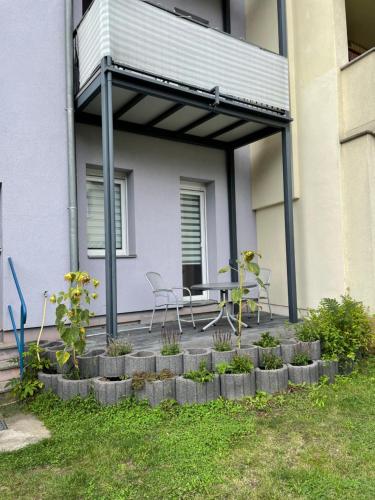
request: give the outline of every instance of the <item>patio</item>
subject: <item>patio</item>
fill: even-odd
[[[141,350],[146,350],[157,351],[162,347],[161,332],[161,324],[155,324],[151,333],[149,333],[147,326],[134,326],[118,325],[118,338],[129,341],[133,346],[134,351]],[[262,312],[259,326],[253,315],[250,320],[250,328],[244,328],[242,332],[242,344],[248,344],[254,342],[260,338],[261,333],[267,331],[282,338],[288,338],[292,336],[292,332],[286,328],[285,323],[288,318],[278,315],[274,315],[274,320],[269,320],[269,314],[266,312]],[[197,316],[198,321],[196,331],[192,326],[184,324],[181,340],[182,348],[212,347],[212,335],[215,330],[221,329],[227,331],[231,331],[226,320],[221,320],[216,326],[204,332],[200,330],[208,321],[199,321],[199,316]],[[105,327],[92,327],[88,333],[88,349],[96,347],[102,347],[106,345]],[[171,321],[166,323],[166,329],[173,329],[178,331],[177,321]],[[234,344],[237,338],[233,335],[232,340]]]

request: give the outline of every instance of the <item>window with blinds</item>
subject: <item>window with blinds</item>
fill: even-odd
[[[87,243],[89,255],[96,256],[100,256],[104,255],[105,247],[104,202],[104,188],[102,178],[98,177],[87,177],[86,183],[87,201]],[[116,249],[118,255],[127,255],[126,222],[126,179],[115,180],[115,217],[116,239]]]
[[[190,288],[192,285],[204,282],[206,278],[206,261],[205,220],[205,188],[199,189],[182,187],[180,193],[181,231],[182,261],[183,286]],[[200,296],[202,292],[192,291],[192,295]]]

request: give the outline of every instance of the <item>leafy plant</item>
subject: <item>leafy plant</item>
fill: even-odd
[[[128,354],[132,352],[133,348],[132,344],[130,342],[119,340],[114,340],[116,341],[111,341],[107,349],[107,356],[111,357],[115,357],[122,356]]]
[[[296,353],[291,362],[292,365],[297,366],[307,366],[311,362],[308,356],[304,353]]]
[[[50,361],[42,356],[41,355],[44,350],[36,342],[29,345],[28,351],[23,352],[24,366],[23,375],[21,379],[13,378],[7,385],[11,390],[15,397],[22,401],[34,396],[44,387],[44,383],[38,380],[38,371],[47,371],[50,367]]]
[[[70,284],[66,292],[62,291],[50,297],[51,303],[57,303],[56,312],[56,326],[61,338],[65,344],[65,350],[56,352],[56,359],[61,367],[70,359],[72,352],[73,360],[73,366],[78,367],[76,354],[83,354],[86,344],[86,329],[89,325],[90,319],[93,315],[84,304],[89,305],[92,299],[94,300],[98,297],[97,293],[89,290],[90,284],[96,289],[99,285],[99,281],[93,278],[86,272],[69,272],[63,277]]]
[[[318,308],[314,310],[310,310],[308,315],[301,324],[296,325],[296,335],[299,340],[304,341],[308,341],[320,339],[321,342],[322,354],[330,359],[336,359],[343,362],[346,359],[355,360],[358,354],[368,352],[375,338],[371,323],[371,319],[363,303],[356,301],[347,294],[344,294],[339,301],[335,299],[326,298],[321,301]]]
[[[161,355],[165,356],[176,355],[181,352],[181,344],[180,346],[181,338],[181,334],[174,330],[167,330],[161,333],[162,338],[163,346],[161,350]]]
[[[271,348],[276,347],[280,345],[280,341],[277,339],[271,336],[270,332],[265,332],[261,335],[261,339],[258,341],[253,343],[256,345],[263,348]]]
[[[219,330],[214,332],[213,337],[213,341],[214,349],[217,351],[221,352],[230,351],[232,350],[231,333],[232,332]]]
[[[216,368],[217,373],[222,374],[239,374],[248,373],[253,372],[254,366],[251,360],[248,356],[244,355],[245,356],[235,355],[230,363],[217,363]]]
[[[144,388],[146,381],[150,382],[160,380],[164,380],[169,379],[174,377],[176,375],[168,369],[164,369],[159,373],[141,372],[137,372],[133,374],[132,379],[132,386],[133,390],[140,390]]]
[[[263,356],[262,364],[262,368],[265,370],[274,370],[279,369],[283,367],[283,363],[282,359],[278,356],[271,354],[267,355]]]
[[[245,278],[246,272],[252,273],[255,277],[256,282],[261,286],[264,286],[259,277],[260,271],[259,265],[253,261],[256,255],[261,259],[261,255],[254,251],[249,250],[241,252],[240,259],[237,259],[237,268],[230,266],[226,266],[220,269],[218,273],[226,273],[233,269],[238,274],[239,282],[239,286],[231,291],[231,302],[238,307],[237,320],[237,347],[240,348],[241,344],[242,324],[242,304],[245,296],[249,294],[250,290],[245,285]],[[246,302],[252,311],[255,311],[259,304],[250,298]],[[226,302],[222,301],[219,305],[221,308],[226,307]]]
[[[202,361],[198,370],[188,372],[183,375],[184,378],[194,381],[194,382],[203,383],[209,382],[213,380],[215,375],[212,372],[208,371],[206,363]]]

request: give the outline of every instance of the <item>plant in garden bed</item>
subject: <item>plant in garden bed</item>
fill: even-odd
[[[218,273],[226,273],[233,269],[238,274],[239,282],[239,286],[231,291],[231,301],[238,307],[237,320],[237,329],[236,333],[238,337],[237,342],[237,347],[241,348],[242,320],[242,304],[245,296],[249,294],[250,290],[245,285],[246,279],[245,281],[246,272],[252,273],[254,275],[257,282],[261,287],[263,284],[259,277],[260,271],[259,265],[253,261],[256,256],[261,257],[260,253],[248,250],[241,252],[241,258],[236,260],[237,268],[230,266],[226,266],[220,269]],[[253,299],[247,299],[247,304],[253,312],[259,305]],[[219,307],[225,307],[227,303],[221,302]]]
[[[280,345],[280,341],[272,336],[271,336],[270,332],[263,332],[265,333],[261,334],[261,339],[258,341],[253,343],[259,347],[266,348],[271,348],[276,347]]]
[[[198,370],[191,371],[183,375],[183,378],[191,380],[195,382],[203,383],[212,381],[214,378],[215,374],[207,369],[207,365],[203,362],[202,361]]]
[[[256,391],[255,384],[255,377],[254,366],[251,360],[248,356],[243,356],[235,355],[230,363],[222,363],[216,366],[216,371],[220,374],[221,388],[221,395],[227,399],[240,399],[247,396],[254,396]]]
[[[262,362],[262,364],[260,368],[263,370],[275,370],[279,369],[283,367],[283,361],[281,357],[271,354],[267,354],[269,355],[264,355]]]
[[[233,358],[231,363],[221,363],[216,366],[216,370],[220,375],[227,374],[239,374],[250,373],[254,370],[254,366],[251,360],[247,355],[243,356],[237,355],[233,357]]]
[[[168,369],[164,369],[159,373],[150,373],[142,372],[133,374],[132,383],[132,388],[135,392],[136,398],[142,400],[148,400],[151,406],[156,406],[162,401],[168,399],[175,399],[176,393],[176,383],[175,374]]]
[[[340,300],[326,298],[321,301],[318,308],[314,310],[310,310],[308,315],[301,323],[296,326],[296,335],[299,340],[304,341],[320,340],[323,355],[333,359],[338,359],[340,363],[344,363],[349,360],[354,361],[359,354],[368,352],[374,340],[374,332],[371,326],[371,319],[363,303],[356,301],[346,293]]]
[[[182,376],[176,378],[176,399],[180,404],[191,403],[203,403],[217,399],[220,395],[220,382],[219,375],[209,371],[205,362],[202,361],[198,370],[193,370],[186,373]]]
[[[307,354],[303,353],[297,353],[293,358],[291,362],[292,365],[297,366],[306,366],[312,363]]]
[[[15,396],[22,401],[35,396],[44,386],[44,382],[38,379],[38,373],[50,369],[50,361],[42,356],[44,349],[39,346],[38,343],[33,343],[29,345],[28,350],[23,353],[24,365],[23,376],[19,379],[12,379],[7,385]]]
[[[223,352],[232,350],[231,332],[218,330],[218,331],[214,332],[213,337],[213,345],[215,350],[219,352]]]
[[[96,289],[99,285],[99,281],[90,277],[89,273],[83,272],[69,272],[63,278],[70,284],[66,292],[62,291],[51,296],[50,301],[57,304],[56,309],[56,326],[61,338],[65,344],[64,350],[56,352],[56,359],[61,367],[73,356],[73,372],[78,369],[77,354],[83,354],[86,346],[86,329],[89,325],[90,319],[93,315],[85,305],[89,305],[91,301],[97,299],[98,296],[96,292],[90,291],[89,287],[92,286]]]
[[[131,343],[127,341],[121,340],[114,340],[109,343],[106,354],[109,357],[117,357],[125,355],[130,353],[133,351],[133,347]]]
[[[181,353],[181,335],[178,331],[172,330],[167,330],[163,332],[162,331],[161,335],[163,346],[160,352],[162,356],[167,356],[176,355]]]

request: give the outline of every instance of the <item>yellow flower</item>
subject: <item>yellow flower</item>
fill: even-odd
[[[99,280],[95,279],[94,280],[93,278],[92,283],[95,288],[97,288],[100,284]]]
[[[253,251],[251,251],[247,250],[249,251],[244,251],[243,254],[245,262],[250,262],[254,259],[255,255],[255,252]]]
[[[80,333],[83,334],[84,334],[86,330],[84,329],[86,328],[81,327],[80,329]]]
[[[49,300],[50,300],[51,303],[56,303],[56,299],[57,300],[55,295],[52,295]]]
[[[73,280],[72,275],[72,273],[68,273],[64,275],[64,280],[72,282],[71,281]]]
[[[92,294],[91,296],[94,300],[98,298],[98,294],[96,293],[92,293]]]
[[[78,273],[77,280],[79,282],[85,284],[85,283],[89,283],[91,278],[87,272],[80,272],[82,273]]]
[[[71,293],[72,298],[77,299],[79,299],[80,298],[82,294],[82,290],[78,287],[76,288],[74,288]]]

